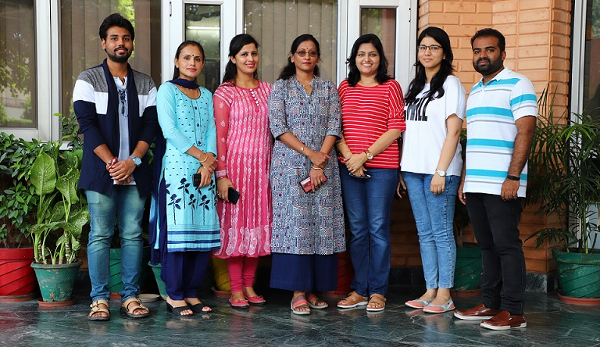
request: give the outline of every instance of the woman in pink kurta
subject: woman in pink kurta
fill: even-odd
[[[217,177],[217,184],[219,200],[217,206],[221,229],[221,248],[213,254],[217,257],[227,259],[232,294],[229,303],[235,307],[248,307],[249,303],[254,304],[265,304],[264,298],[256,294],[252,287],[259,257],[270,254],[272,208],[269,175],[272,142],[269,130],[268,111],[268,98],[272,85],[258,80],[256,72],[259,59],[256,40],[251,35],[241,34],[233,38],[230,44],[229,59],[225,73],[223,83],[214,93],[214,110],[217,129],[217,150],[218,154]],[[230,202],[229,187],[239,191],[240,197],[236,204]]]

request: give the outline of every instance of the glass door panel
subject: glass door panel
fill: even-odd
[[[205,51],[205,66],[202,73],[198,78],[198,83],[213,92],[220,84],[227,61],[228,48],[230,40],[240,29],[236,15],[236,0],[161,0],[161,29],[162,39],[161,62],[162,82],[172,79],[174,57],[178,46],[185,40],[192,40],[200,42]]]
[[[322,78],[335,81],[337,64],[338,40],[338,5],[337,0],[244,0],[244,31],[256,38],[260,46],[259,79],[272,83],[277,79],[281,70],[287,62],[290,47],[294,39],[301,34],[308,33],[313,35],[319,42],[321,51],[320,74]]]
[[[396,37],[396,10],[388,8],[375,8],[361,7],[361,30],[360,35],[371,33],[377,35],[382,42],[383,47],[388,63],[388,73],[395,78]]]
[[[381,39],[388,62],[388,73],[392,76],[401,84],[403,91],[407,89],[412,73],[412,69],[416,56],[417,10],[418,0],[348,0],[347,17],[346,21],[347,33],[345,44],[346,56],[349,56],[353,43],[360,35],[368,33],[376,34]],[[345,77],[347,69],[339,72]]]
[[[199,42],[205,50],[205,66],[202,73],[197,80],[200,85],[204,86],[213,93],[220,84],[220,64],[221,58],[220,49],[221,27],[220,29],[221,15],[221,6],[213,5],[191,4],[185,4],[185,40],[193,40]]]

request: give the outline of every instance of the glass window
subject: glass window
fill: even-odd
[[[220,43],[221,32],[220,28],[221,6],[209,5],[185,4],[185,40],[193,40],[199,42],[203,47],[205,54],[205,66],[201,74],[197,79],[198,84],[202,85],[213,93],[220,84]]]
[[[597,58],[600,56],[600,0],[587,0],[587,14],[585,32],[585,51],[584,74],[584,112],[588,112],[596,117],[600,123],[600,59]]]
[[[371,33],[377,35],[382,42],[383,47],[388,63],[388,74],[394,78],[396,49],[395,45],[396,41],[396,9],[387,8],[361,8],[361,35]]]
[[[15,128],[37,128],[36,109],[36,76],[34,0],[1,0],[0,5],[0,127]]]
[[[101,64],[106,57],[106,53],[102,50],[98,30],[104,18],[116,11],[131,21],[135,30],[134,51],[129,61],[130,65],[135,69],[151,76],[156,84],[160,84],[160,36],[160,0],[123,0],[119,1],[91,0],[62,0],[61,5],[61,21],[60,25],[61,35],[62,90],[61,111],[72,113],[72,93],[75,82],[80,72],[87,68]]]
[[[337,45],[338,7],[337,0],[244,0],[245,23],[245,32],[255,37],[259,43],[260,49],[259,79],[272,83],[277,79],[281,70],[287,62],[290,47],[294,39],[301,34],[308,33],[313,35],[319,42],[321,50],[320,74],[322,78],[335,81],[337,53]]]

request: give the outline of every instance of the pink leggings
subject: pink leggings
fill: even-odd
[[[230,279],[231,292],[238,292],[242,291],[243,287],[252,287],[259,260],[259,257],[231,257],[227,259],[227,266]]]

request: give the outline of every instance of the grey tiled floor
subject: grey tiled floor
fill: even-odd
[[[324,298],[331,306],[324,310],[314,310],[310,316],[298,316],[291,313],[289,308],[290,292],[267,289],[260,291],[268,301],[267,305],[243,310],[230,308],[226,299],[218,298],[208,291],[201,292],[201,299],[215,310],[211,314],[182,319],[169,315],[162,300],[147,304],[152,312],[151,317],[143,320],[131,320],[119,314],[119,301],[111,300],[112,316],[110,322],[87,322],[89,300],[84,292],[76,293],[76,305],[57,309],[41,309],[35,301],[16,303],[0,303],[0,345],[13,346],[306,346],[581,346],[600,346],[600,308],[569,305],[559,301],[554,293],[527,293],[526,313],[527,329],[498,332],[481,329],[477,322],[458,321],[449,313],[432,315],[405,307],[404,302],[421,294],[421,288],[392,286],[389,291],[387,309],[381,313],[371,314],[362,309],[344,311],[335,308],[336,298]],[[466,308],[478,303],[478,298],[456,297],[455,301],[457,308]]]

